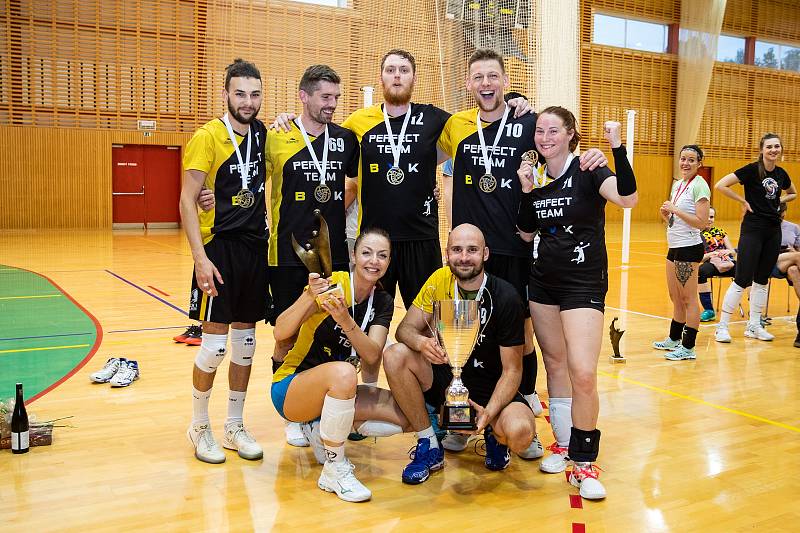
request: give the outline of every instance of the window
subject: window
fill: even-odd
[[[593,26],[594,32],[593,39],[594,43],[660,53],[667,52],[668,30],[667,25],[600,14],[595,14]]]
[[[772,43],[763,41],[756,41],[755,46],[755,65],[770,68],[789,70],[800,72],[800,47],[776,43]]]
[[[726,35],[720,35],[718,40],[716,60],[721,62],[736,63],[744,64],[745,39],[741,37],[730,36]]]

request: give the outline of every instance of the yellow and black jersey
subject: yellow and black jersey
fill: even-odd
[[[236,196],[242,189],[242,185],[238,159],[224,122],[220,119],[214,119],[198,129],[187,144],[183,159],[183,170],[196,170],[206,173],[204,185],[215,193],[215,208],[207,212],[199,212],[200,229],[204,244],[208,243],[215,234],[231,233],[258,240],[267,240],[268,230],[266,219],[265,186],[266,173],[265,162],[266,128],[260,120],[253,120],[250,124],[250,131],[252,135],[250,161],[248,172],[248,187],[255,197],[254,204],[250,208],[239,207]],[[247,134],[243,137],[236,134],[236,138],[243,161],[247,160]]]
[[[481,179],[485,172],[484,161],[477,131],[477,107],[454,115],[449,119],[440,138],[439,145],[453,160],[452,223],[454,227],[463,223],[472,223],[482,230],[492,253],[526,258],[531,256],[530,245],[517,236],[516,221],[521,196],[521,187],[517,174],[523,153],[535,150],[534,133],[537,115],[532,112],[515,119],[511,108],[501,137],[493,152],[492,146],[500,124],[500,120],[490,123],[482,123],[484,137],[491,162],[491,173],[495,180]]]
[[[324,195],[318,194],[319,174],[298,127],[293,123],[290,132],[270,130],[267,136],[267,171],[271,177],[271,202],[272,228],[269,247],[269,266],[303,266],[292,246],[292,234],[301,245],[309,241],[317,226],[313,213],[318,208],[326,220],[329,230],[332,259],[334,268],[346,266],[349,262],[346,242],[344,197],[345,176],[354,177],[358,171],[359,150],[357,140],[352,132],[335,124],[328,124],[329,142],[326,175],[326,185],[330,190],[330,194]],[[317,137],[309,136],[317,160],[321,163],[324,146],[324,135]]]
[[[330,315],[323,310],[317,310],[300,328],[297,340],[292,348],[286,356],[282,365],[273,375],[273,384],[292,374],[298,373],[330,361],[345,361],[351,354],[351,343],[340,327]],[[367,323],[366,332],[373,326],[382,326],[388,329],[391,322],[394,306],[393,298],[385,291],[376,287],[373,300],[371,317]],[[349,272],[333,272],[332,281],[342,286],[349,312],[353,314]],[[368,304],[368,298],[356,305],[354,320],[360,326],[364,319]]]
[[[489,397],[502,373],[502,362],[500,356],[500,346],[511,347],[524,345],[524,326],[522,308],[519,295],[514,287],[506,281],[491,274],[487,274],[487,281],[479,301],[481,323],[477,342],[469,358],[463,368],[462,378],[466,387],[472,391],[480,391],[483,396]],[[432,313],[434,301],[454,299],[454,288],[455,278],[449,267],[445,266],[434,272],[428,279],[412,304],[426,313]],[[459,298],[464,299],[466,295],[459,288]]]
[[[450,114],[432,105],[411,103],[411,114],[401,146],[399,166],[403,173],[402,179],[389,179],[386,172],[393,166],[393,156],[383,116],[383,109],[380,104],[359,110],[350,115],[342,125],[355,133],[361,145],[361,163],[358,176],[359,188],[359,228],[380,227],[386,230],[393,241],[438,239],[438,205],[433,192],[436,185],[437,141]],[[396,145],[406,115],[388,118]]]

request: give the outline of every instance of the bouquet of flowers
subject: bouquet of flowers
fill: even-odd
[[[47,421],[38,421],[34,413],[29,413],[29,428],[30,434],[29,438],[30,446],[42,446],[52,444],[52,436],[54,427],[73,427],[69,425],[54,425],[55,422],[66,419],[71,418],[70,416]],[[13,414],[15,403],[15,398],[10,398],[4,401],[0,399],[0,449],[11,449],[11,419]]]

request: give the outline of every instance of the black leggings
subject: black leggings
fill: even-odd
[[[711,277],[734,277],[736,272],[736,266],[733,268],[724,272],[720,272],[709,260],[701,264],[698,270],[698,284],[706,283]]]
[[[771,272],[778,258],[781,241],[781,231],[779,225],[771,228],[747,228],[743,225],[740,236],[736,268],[735,283],[743,288],[749,287],[753,282],[763,285],[767,284]]]

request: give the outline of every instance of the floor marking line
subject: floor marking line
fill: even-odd
[[[148,285],[148,289],[149,288],[153,290],[166,297],[169,297],[170,295],[166,293],[151,285]]]
[[[183,325],[181,326],[171,326],[163,327],[143,328],[134,329],[116,330],[110,330],[106,333],[112,333],[135,332],[139,332],[160,330],[173,329],[184,329],[188,326]]]
[[[733,414],[792,431],[800,434],[800,428],[738,410],[727,407],[694,397],[644,383],[636,380],[598,370],[598,375],[615,379],[632,384],[657,392],[675,397],[710,407]]]
[[[0,300],[6,300],[25,299],[48,298],[61,297],[61,294],[48,294],[46,295],[39,295],[17,296],[8,296],[0,297]]]
[[[187,312],[171,303],[152,293],[130,281],[115,273],[105,268],[105,272],[117,278],[127,284],[128,284],[146,294],[166,305],[186,316],[188,316],[188,312]]]
[[[64,337],[69,336],[82,336],[95,334],[92,332],[86,332],[84,333],[77,333],[59,334],[47,335],[29,336],[10,338],[0,338],[0,342],[4,341],[21,340],[44,338]]]
[[[81,344],[77,345],[67,345],[46,347],[30,348],[18,349],[4,350],[0,350],[0,354],[9,353],[15,353],[37,351],[41,351],[63,349],[85,348],[90,346],[90,344]]]

